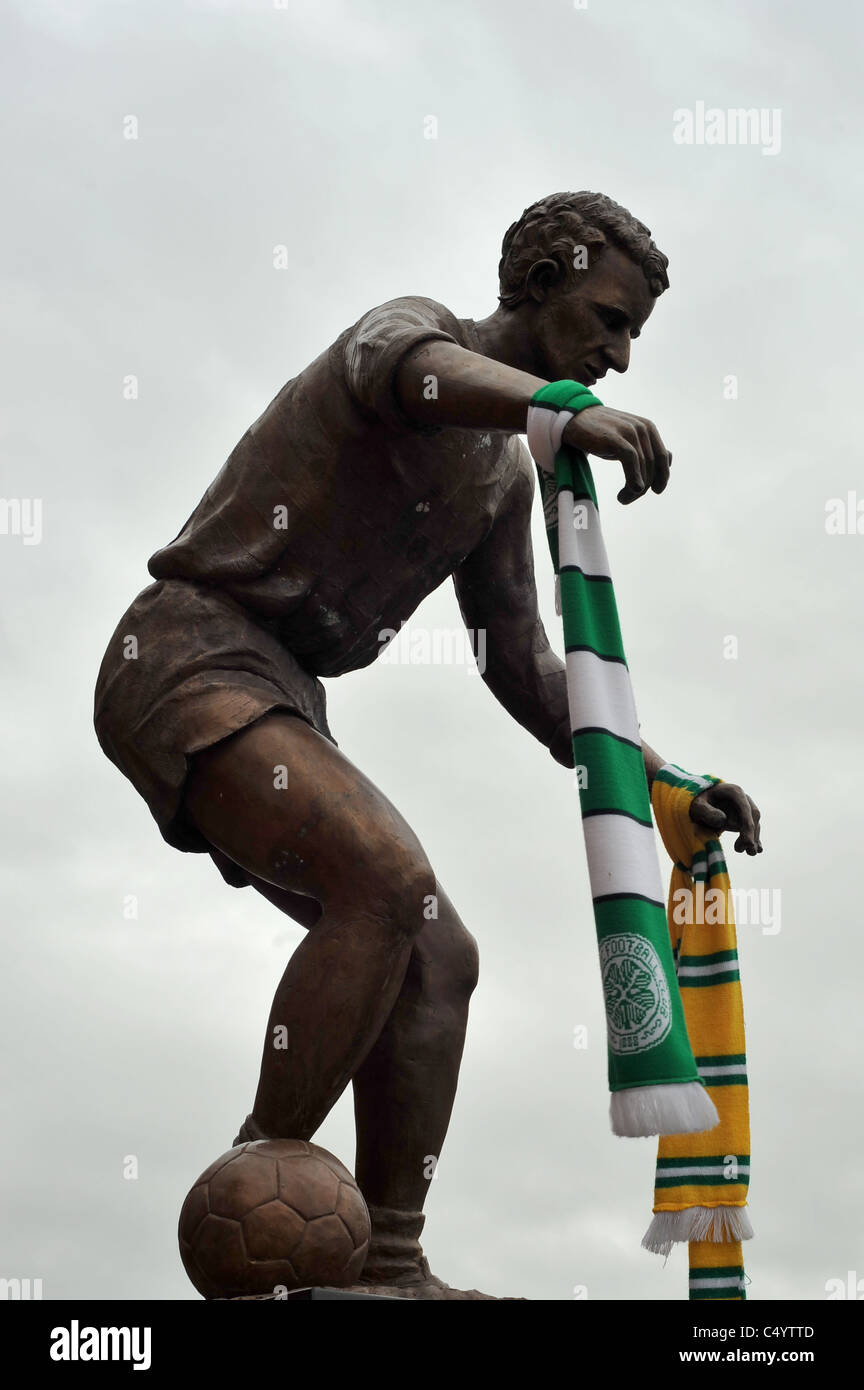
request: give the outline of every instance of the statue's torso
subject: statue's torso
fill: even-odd
[[[287,384],[236,447],[177,540],[151,558],[150,569],[155,578],[185,578],[218,586],[272,626],[284,643],[314,674],[333,675],[369,664],[382,648],[382,631],[397,628],[485,537],[521,469],[531,466],[516,436],[451,428],[426,433],[372,412],[362,400],[383,399],[375,371],[389,371],[387,306],[380,308],[371,344],[361,340],[363,362],[357,365],[356,324],[302,373]],[[471,322],[457,320],[434,301],[399,301],[394,306],[419,304],[419,324],[439,324],[441,332],[474,351],[479,347]],[[397,311],[393,332],[406,330]]]

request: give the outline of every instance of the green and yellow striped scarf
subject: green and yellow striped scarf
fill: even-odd
[[[657,826],[673,864],[668,901],[669,931],[688,1034],[699,1072],[718,1113],[720,1125],[705,1133],[666,1137],[660,1140],[655,1183],[654,1218],[643,1241],[645,1248],[667,1255],[674,1242],[689,1242],[691,1299],[745,1299],[741,1241],[753,1235],[746,1207],[750,1172],[749,1098],[746,1065],[744,1019],[733,905],[727,868],[720,842],[690,819],[691,799],[716,778],[695,778],[668,764],[657,773],[652,786],[652,804]]]
[[[732,1027],[732,1006],[716,1003],[726,985],[737,989],[737,1018],[742,1020],[731,903],[719,842],[700,837],[688,814],[693,796],[717,779],[693,778],[670,765],[654,782],[654,808],[665,843],[680,842],[674,875],[700,874],[721,892],[722,923],[708,939],[695,929],[685,935],[665,910],[639,729],[590,467],[585,454],[562,443],[564,428],[575,412],[602,403],[580,383],[565,381],[546,385],[532,397],[527,424],[528,443],[538,469],[547,532],[563,619],[568,693],[574,753],[606,1008],[612,1129],[617,1135],[661,1135],[654,1221],[642,1244],[665,1253],[677,1241],[688,1240],[691,1251],[691,1297],[744,1297],[739,1241],[751,1234],[741,1195],[749,1169],[746,1084],[733,1084],[744,1064],[743,1025]],[[693,846],[678,822],[685,802]]]

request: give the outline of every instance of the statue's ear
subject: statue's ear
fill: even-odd
[[[530,268],[525,279],[525,294],[538,303],[543,303],[550,290],[561,280],[561,268],[555,260],[548,258],[535,262]]]

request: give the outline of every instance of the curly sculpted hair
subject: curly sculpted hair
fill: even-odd
[[[557,193],[539,200],[526,209],[504,236],[499,271],[499,303],[506,308],[514,308],[527,298],[526,282],[531,267],[540,260],[552,260],[559,266],[564,284],[575,279],[574,260],[576,249],[584,245],[589,268],[599,259],[610,244],[619,248],[642,269],[653,295],[658,297],[669,285],[667,273],[668,257],[655,246],[649,229],[626,209],[605,195],[582,191]]]

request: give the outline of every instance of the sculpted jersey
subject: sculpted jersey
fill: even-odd
[[[242,438],[176,539],[150,557],[148,568],[155,579],[185,579],[218,587],[262,619],[310,673],[331,677],[370,664],[382,650],[381,631],[399,628],[427,595],[449,576],[487,535],[506,495],[529,463],[517,437],[498,432],[414,425],[402,414],[395,392],[395,374],[405,354],[425,340],[438,339],[480,352],[474,321],[456,319],[443,304],[424,297],[401,297],[369,311],[280,392]]]

